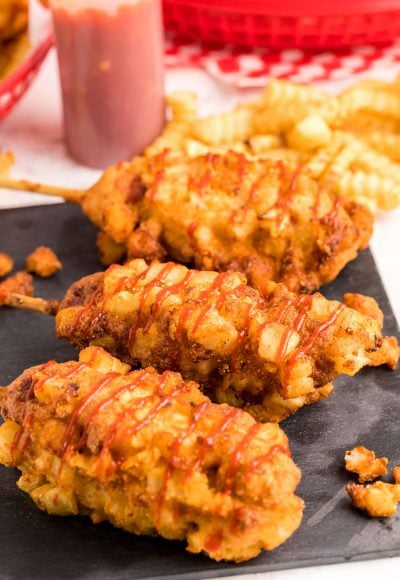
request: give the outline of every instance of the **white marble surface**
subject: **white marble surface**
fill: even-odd
[[[57,79],[56,61],[54,51],[49,56],[32,88],[9,117],[0,124],[0,149],[12,149],[17,157],[17,164],[13,172],[15,176],[62,185],[86,188],[96,180],[100,172],[79,166],[67,157],[63,146],[60,97]],[[400,271],[397,253],[400,249],[400,208],[392,213],[378,215],[371,246],[396,316],[400,321]],[[385,574],[396,580],[400,575],[400,558],[352,563],[260,574],[240,577],[246,580],[250,578],[264,580],[335,580],[339,577],[355,580],[379,579]],[[206,114],[229,108],[235,100],[248,97],[249,92],[238,92],[233,89],[220,86],[201,71],[193,69],[180,69],[167,72],[167,91],[189,88],[198,91],[202,112]],[[58,201],[47,197],[0,190],[0,209],[54,202]],[[373,72],[375,77],[392,79],[396,71],[391,70]],[[335,91],[340,87],[329,85],[326,90]],[[1,234],[1,217],[0,213],[0,238]],[[359,289],[366,292],[369,288]]]

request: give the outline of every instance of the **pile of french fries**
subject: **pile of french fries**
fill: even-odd
[[[312,87],[279,80],[271,80],[257,100],[239,105],[229,112],[203,119],[198,116],[196,96],[192,93],[175,93],[169,96],[170,119],[160,137],[146,150],[146,154],[153,155],[167,148],[185,153],[191,156],[235,150],[251,157],[262,157],[299,162],[324,186],[328,186],[339,195],[366,205],[374,212],[378,209],[391,210],[400,204],[400,74],[393,83],[373,80],[359,82],[337,96],[330,96]]]
[[[27,32],[28,28],[29,4],[29,0],[0,0],[0,82],[8,77],[19,65],[23,60],[29,49],[29,41]]]

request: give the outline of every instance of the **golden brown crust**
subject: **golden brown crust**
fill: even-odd
[[[12,39],[19,35],[27,29],[28,21],[28,0],[0,0],[0,42],[7,41]]]
[[[394,515],[397,509],[397,504],[400,500],[400,485],[387,483],[378,481],[370,485],[365,486],[356,484],[348,484],[346,488],[354,506],[364,511],[371,517],[388,517]]]
[[[378,323],[380,328],[383,328],[384,315],[378,304],[374,298],[357,293],[347,293],[343,295],[343,300],[344,304],[349,307],[354,309],[361,313],[371,317],[375,319]]]
[[[90,344],[102,345],[113,354],[135,366],[153,366],[159,370],[178,370],[185,378],[199,381],[211,396],[218,401],[245,408],[259,420],[280,420],[305,404],[313,402],[328,395],[331,381],[340,373],[353,375],[378,354],[381,335],[377,321],[333,301],[328,301],[321,295],[293,295],[282,285],[267,283],[264,297],[248,285],[243,274],[230,272],[222,273],[189,270],[182,265],[153,263],[149,266],[142,260],[135,260],[124,266],[114,265],[103,274],[85,278],[72,286],[61,305],[56,321],[58,334],[81,348]]]
[[[214,405],[202,394],[195,383],[185,383],[178,374],[170,372],[159,375],[151,368],[130,372],[127,367],[100,349],[91,348],[81,353],[81,361],[58,364],[53,361],[26,371],[8,387],[1,391],[0,406],[6,422],[0,429],[0,461],[23,471],[18,486],[29,493],[38,506],[52,514],[65,515],[84,513],[95,522],[107,519],[117,526],[137,534],[159,534],[170,539],[187,540],[190,552],[203,552],[215,559],[242,561],[255,556],[263,549],[272,549],[286,540],[300,525],[303,503],[294,493],[301,474],[291,459],[286,436],[276,424],[259,425],[245,412],[222,405]]]
[[[58,271],[62,269],[62,265],[54,251],[47,247],[43,246],[39,246],[30,254],[26,258],[26,268],[28,272],[34,273],[41,277],[51,277]]]
[[[33,296],[34,292],[33,283],[33,279],[31,275],[24,271],[20,271],[0,283],[0,306],[2,302],[2,297],[9,293],[15,293],[22,294],[28,296]]]
[[[353,472],[358,474],[360,483],[371,481],[387,473],[387,465],[389,461],[386,457],[376,458],[374,451],[370,450],[363,446],[357,446],[352,449],[346,451],[345,458],[345,467],[347,471]]]
[[[372,229],[372,216],[366,208],[353,202],[346,202],[330,193],[326,186],[320,187],[301,166],[268,160],[251,160],[240,154],[229,152],[223,155],[210,154],[194,158],[167,153],[151,157],[136,157],[131,164],[121,163],[105,172],[99,183],[89,190],[83,201],[83,210],[96,225],[117,243],[126,245],[129,258],[161,259],[166,255],[182,263],[194,262],[198,269],[223,271],[230,270],[243,272],[251,285],[262,290],[266,280],[282,281],[293,291],[311,291],[334,279],[347,262],[355,258],[359,249],[367,245]],[[146,226],[149,221],[157,227],[150,232]]]

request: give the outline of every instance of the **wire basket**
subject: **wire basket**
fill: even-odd
[[[53,44],[53,35],[48,35],[35,49],[25,61],[10,75],[0,83],[0,120],[4,119],[11,111],[16,104],[26,91],[37,74],[49,50]]]
[[[292,0],[228,0],[164,0],[164,17],[166,29],[183,39],[198,40],[217,45],[227,44],[255,47],[316,49],[336,48],[367,44],[380,45],[387,45],[400,35],[400,0]]]

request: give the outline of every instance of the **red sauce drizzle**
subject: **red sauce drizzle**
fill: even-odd
[[[71,440],[78,423],[81,414],[90,403],[97,393],[114,379],[121,375],[114,372],[110,372],[100,379],[92,388],[82,400],[78,407],[74,411],[65,432],[59,451],[59,456],[65,456],[70,446]]]
[[[128,344],[129,348],[131,348],[135,339],[138,330],[139,330],[141,315],[144,308],[145,303],[152,289],[158,285],[175,267],[175,263],[167,263],[158,273],[141,291],[138,304],[135,323],[132,326],[129,331],[128,340]]]
[[[217,440],[226,430],[242,413],[242,411],[238,409],[231,409],[218,426],[203,440],[203,444],[198,455],[196,459],[189,468],[185,477],[185,481],[186,480],[193,476],[194,472],[200,467],[202,466],[203,462],[208,451],[213,448]]]
[[[223,529],[219,528],[214,532],[213,532],[206,537],[204,542],[204,546],[205,550],[211,553],[216,552],[221,546],[223,538]]]
[[[284,372],[283,379],[283,383],[286,384],[290,375],[290,371],[291,371],[295,363],[300,357],[305,355],[311,350],[315,343],[318,337],[326,330],[335,323],[340,313],[345,307],[342,303],[338,307],[326,321],[314,329],[310,337],[304,346],[299,349],[288,359],[286,367]]]
[[[236,209],[232,211],[228,219],[229,223],[234,223],[241,212],[246,212],[251,206],[255,198],[261,182],[264,176],[259,177],[250,187],[249,194],[247,199],[241,208]]]
[[[266,454],[257,457],[252,460],[248,463],[247,469],[247,473],[250,474],[256,471],[260,465],[272,461],[274,457],[278,454],[283,454],[290,457],[291,455],[290,451],[288,448],[278,444],[272,446]]]
[[[289,186],[285,195],[282,187],[278,195],[278,199],[274,208],[282,210],[280,215],[278,215],[277,221],[279,226],[281,224],[288,209],[290,203],[294,195],[297,183],[304,167],[301,163],[297,168],[293,175]],[[283,180],[283,165],[281,165],[281,175]]]
[[[81,307],[77,314],[75,316],[70,326],[70,330],[71,334],[75,333],[82,319],[87,312],[93,307],[97,300],[101,296],[103,289],[99,288],[94,292],[93,292],[89,300],[85,305]],[[92,324],[89,321],[87,325],[88,327]]]
[[[275,313],[276,319],[271,320],[267,319],[264,323],[260,325],[258,332],[258,340],[260,340],[262,333],[267,326],[275,322],[282,323],[291,305],[293,304],[292,299],[288,298],[283,299],[278,305],[277,312]]]
[[[160,519],[165,496],[169,482],[173,474],[175,467],[178,467],[180,447],[184,440],[192,434],[196,427],[199,421],[212,404],[206,400],[198,406],[195,410],[192,418],[186,430],[181,433],[173,442],[171,446],[171,452],[168,459],[168,463],[164,473],[159,495],[157,500],[156,519],[156,525],[158,526]]]
[[[166,169],[162,168],[156,172],[155,178],[152,184],[148,189],[146,195],[147,199],[152,203],[155,202],[157,193],[159,187],[166,175]],[[167,148],[162,151],[162,153],[158,156],[162,163],[165,163],[169,150]]]
[[[161,308],[163,301],[167,298],[173,294],[178,293],[184,290],[187,286],[189,282],[192,277],[193,271],[188,270],[183,279],[179,282],[173,285],[164,287],[157,295],[153,304],[151,314],[143,330],[144,334],[148,332],[156,317]]]
[[[318,185],[317,192],[316,191],[315,201],[313,205],[311,215],[314,220],[318,219],[318,212],[320,203],[320,199],[322,194],[322,187],[319,183]]]
[[[92,411],[86,419],[82,426],[82,436],[79,442],[78,447],[84,444],[87,438],[87,433],[86,431],[88,427],[97,415],[115,401],[119,395],[125,392],[136,388],[144,382],[152,374],[145,370],[143,370],[135,376],[134,380],[119,387],[108,396],[98,402],[94,407]]]
[[[197,246],[196,241],[194,237],[194,235],[199,226],[199,224],[195,222],[191,222],[187,229],[187,231],[189,238],[189,243],[193,251],[194,250],[195,250]]]
[[[261,424],[255,423],[250,428],[239,444],[237,445],[230,458],[229,464],[226,473],[225,492],[229,495],[232,491],[235,478],[240,469],[243,452],[245,451],[252,440],[258,433],[262,427]]]
[[[196,185],[196,189],[198,190],[198,193],[201,197],[204,196],[205,190],[209,184],[211,180],[212,174],[210,169],[207,169],[203,175],[201,176]]]
[[[300,333],[303,327],[306,320],[307,313],[309,312],[312,302],[313,298],[309,295],[300,295],[295,298],[293,304],[295,307],[300,309],[295,320],[292,328],[286,328],[282,336],[277,352],[277,361],[278,363],[282,361],[285,355],[290,338],[295,330],[298,333]]]
[[[75,377],[83,368],[87,367],[91,367],[95,361],[96,357],[101,349],[100,348],[92,347],[93,348],[92,353],[88,361],[89,362],[80,362],[75,364],[69,372],[64,375],[65,380],[66,379],[71,379]]]
[[[208,309],[208,300],[212,298],[212,293],[217,290],[220,290],[222,286],[225,281],[231,274],[230,272],[224,272],[217,275],[212,285],[207,289],[203,291],[197,299],[196,302],[202,305],[206,305],[205,308]],[[188,317],[193,311],[194,305],[190,304],[182,309],[177,325],[176,336],[177,341],[182,340],[183,336],[183,331],[185,323]],[[202,316],[201,312],[198,316]]]
[[[21,454],[24,450],[29,440],[32,423],[34,414],[29,409],[30,405],[29,404],[36,388],[42,386],[53,377],[49,377],[45,376],[45,377],[37,381],[32,380],[31,384],[27,393],[22,411],[21,429],[14,436],[10,449],[11,456],[15,458],[17,453]],[[38,370],[38,372],[44,372],[49,367],[54,364],[56,364],[54,360],[51,360],[41,366]]]
[[[173,374],[170,370],[163,373],[157,392],[153,395],[163,397],[153,409],[148,414],[142,421],[138,422],[134,425],[129,426],[127,430],[127,435],[136,434],[144,427],[152,421],[158,413],[160,411],[171,402],[172,398],[181,392],[183,381],[179,387],[166,396],[165,397],[163,391],[168,382],[169,377]],[[117,417],[114,423],[111,425],[105,438],[105,442],[103,446],[103,450],[106,450],[113,442],[117,434],[118,428],[120,427],[122,419],[132,413],[132,409],[127,409],[129,410],[122,411]]]
[[[236,345],[235,346],[231,355],[231,371],[232,373],[236,372],[237,368],[237,360],[239,352],[248,335],[251,322],[251,318],[250,314],[252,305],[247,303],[244,318],[244,324],[242,328],[239,333]]]

